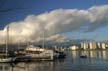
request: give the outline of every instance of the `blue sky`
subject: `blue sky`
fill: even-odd
[[[29,15],[37,15],[47,12],[49,12],[56,9],[77,9],[81,10],[81,9],[85,10],[93,6],[106,5],[108,4],[108,0],[7,0],[7,1],[3,7],[1,9],[3,10],[9,8],[25,8],[23,9],[17,9],[12,11],[6,12],[4,13],[0,12],[1,17],[0,18],[0,28],[2,29],[8,24],[12,22],[22,21],[23,20]],[[85,32],[81,31],[80,33],[80,31],[74,32],[69,32],[64,34],[70,38],[74,38],[73,37],[77,39],[78,38],[94,39],[97,40],[108,40],[107,36],[108,34],[108,32],[106,31],[108,28],[108,27],[103,27],[99,28],[91,32]],[[1,0],[0,3],[1,4],[4,0]]]

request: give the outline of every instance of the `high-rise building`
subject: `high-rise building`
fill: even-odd
[[[82,41],[81,43],[81,48],[82,50],[84,45]]]
[[[77,50],[78,48],[78,46],[74,45],[72,46],[71,47],[70,45],[69,50]]]
[[[89,49],[96,49],[96,42],[92,41],[90,42],[89,43]]]
[[[106,44],[104,43],[100,44],[102,45],[102,49],[106,49]]]
[[[88,43],[86,42],[81,42],[81,48],[85,49],[83,50],[88,49]]]
[[[97,44],[99,49],[101,49],[101,43],[99,41]]]

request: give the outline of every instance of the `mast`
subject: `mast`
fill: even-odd
[[[45,38],[44,33],[44,29],[43,32],[43,43],[42,47],[45,48],[45,39],[44,36]]]
[[[6,35],[6,57],[8,54],[8,49],[9,37],[9,26],[7,26]]]
[[[20,41],[18,41],[18,51],[20,48]]]

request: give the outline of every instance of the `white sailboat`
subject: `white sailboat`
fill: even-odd
[[[12,58],[9,58],[8,55],[8,49],[9,37],[9,26],[7,26],[7,30],[6,37],[6,50],[4,56],[0,58],[0,63],[7,63],[12,61]]]

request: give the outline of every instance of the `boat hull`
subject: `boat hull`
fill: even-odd
[[[12,58],[1,58],[0,61],[0,63],[8,63],[13,62]]]

